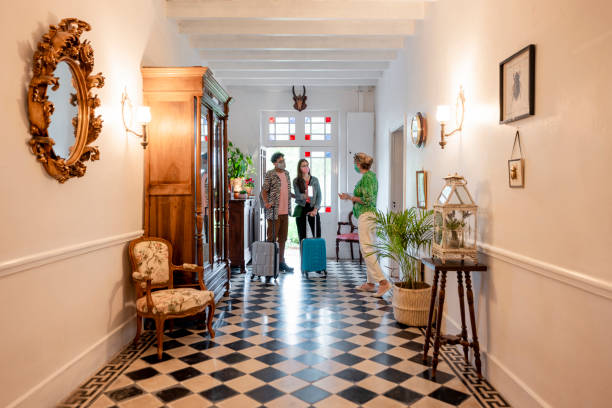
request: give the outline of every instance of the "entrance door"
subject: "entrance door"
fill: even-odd
[[[326,240],[327,248],[327,253],[334,253],[335,249],[335,238],[337,231],[338,210],[337,205],[338,201],[337,196],[337,176],[338,172],[337,163],[337,153],[335,148],[327,147],[313,147],[300,147],[300,157],[309,161],[312,176],[316,177],[319,181],[322,195],[321,205],[319,212],[321,219],[321,236]],[[310,236],[310,232],[306,233]]]
[[[266,172],[266,164],[267,160],[265,148],[260,148],[259,155],[259,185],[260,190],[263,183]],[[259,215],[259,241],[266,241],[266,234],[267,224],[265,221],[265,217],[264,208],[261,206],[258,207],[260,208]]]

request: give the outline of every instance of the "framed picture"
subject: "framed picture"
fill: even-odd
[[[519,158],[515,159],[508,160],[509,187],[514,188],[520,188],[524,187],[524,158]]]
[[[500,63],[500,124],[509,123],[534,115],[535,97],[535,45],[531,44],[516,53]]]
[[[427,209],[427,173],[424,171],[416,171],[416,186],[417,208]]]

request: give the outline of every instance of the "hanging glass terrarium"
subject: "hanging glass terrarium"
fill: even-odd
[[[444,178],[445,184],[434,205],[434,236],[432,248],[432,256],[440,258],[443,263],[449,259],[461,259],[470,258],[477,263],[477,250],[476,246],[477,236],[477,207],[466,187],[467,183],[463,177],[456,174]]]

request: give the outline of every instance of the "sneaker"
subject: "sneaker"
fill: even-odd
[[[284,262],[280,262],[279,265],[279,269],[282,271],[289,272],[293,272],[294,270],[295,269],[290,267]]]

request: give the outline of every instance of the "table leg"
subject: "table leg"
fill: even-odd
[[[423,354],[423,361],[425,364],[427,360],[427,356],[430,344],[432,329],[432,324],[433,312],[435,307],[435,303],[439,276],[439,272],[436,268],[434,274],[431,292],[431,297],[429,310],[428,317],[428,321],[425,339]]]
[[[457,270],[458,291],[460,308],[461,318],[461,336],[462,340],[466,342],[463,347],[465,362],[468,363],[469,359],[468,355],[469,347],[467,344],[468,338],[467,333],[467,329],[465,319],[465,308],[464,291],[462,275],[462,270]]]
[[[471,280],[470,273],[469,271],[465,271],[465,277],[467,292],[467,297],[468,301],[471,324],[472,334],[472,338],[475,360],[476,367],[479,378],[482,378],[480,353],[477,332],[475,316],[474,307],[474,299]]]
[[[446,278],[447,272],[442,270],[442,278],[441,280],[438,298],[438,306],[436,326],[436,334],[434,344],[433,356],[432,363],[432,377],[435,377],[438,362],[441,338],[441,332],[443,309],[445,297],[445,292]]]

